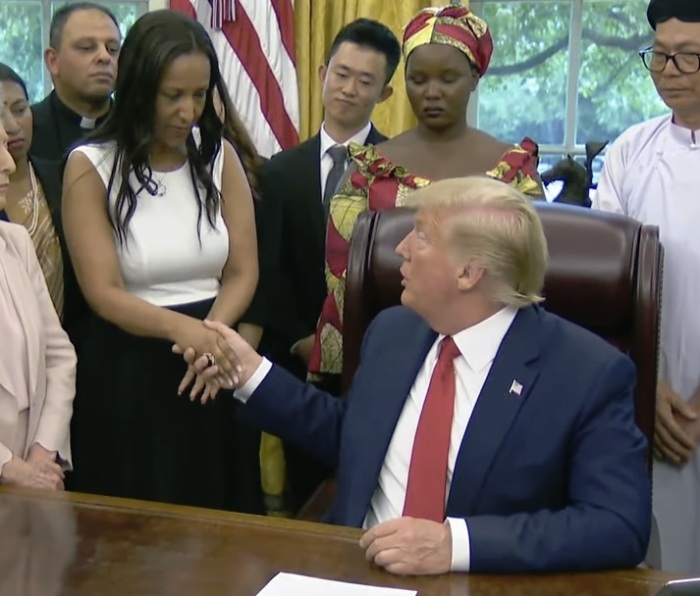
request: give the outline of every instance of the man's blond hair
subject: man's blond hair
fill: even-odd
[[[474,261],[486,271],[485,279],[490,297],[496,303],[521,308],[543,300],[541,293],[543,288],[548,257],[547,243],[540,219],[530,199],[509,184],[486,177],[475,176],[438,181],[412,193],[406,199],[406,207],[427,209],[433,224],[442,229],[450,251],[457,262]]]

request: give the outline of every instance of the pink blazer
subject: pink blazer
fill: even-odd
[[[26,457],[29,447],[37,441],[48,449],[57,449],[60,456],[68,466],[72,466],[70,446],[70,421],[72,416],[75,387],[76,356],[75,351],[61,325],[50,298],[30,236],[24,227],[0,221],[0,258],[7,272],[14,301],[18,305],[20,322],[25,331],[28,345],[30,378],[33,384],[29,405],[27,437],[22,457]],[[12,436],[11,430],[18,425],[18,405],[15,399],[0,398],[0,426],[4,436]],[[0,384],[7,388],[20,385],[11,381],[14,375],[21,374],[21,365],[10,362],[3,362],[0,358]],[[0,442],[0,462],[10,457],[10,449]],[[0,329],[0,342],[3,335]]]

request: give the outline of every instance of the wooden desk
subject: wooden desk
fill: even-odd
[[[581,595],[653,596],[670,575],[638,570],[593,574],[546,576],[471,576],[464,574],[419,578],[398,578],[367,564],[357,542],[361,533],[356,530],[308,523],[68,493],[45,493],[0,487],[0,594],[54,596],[90,595],[247,596],[256,594],[279,570],[361,583],[417,589],[421,596]]]

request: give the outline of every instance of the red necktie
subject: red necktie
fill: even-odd
[[[448,336],[441,342],[438,359],[432,374],[428,390],[421,412],[414,441],[408,477],[403,515],[442,523],[444,519],[448,457],[453,419],[455,395],[455,383],[454,360],[460,353],[452,337]]]

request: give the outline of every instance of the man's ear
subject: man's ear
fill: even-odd
[[[319,67],[318,71],[318,75],[320,82],[323,87],[324,84],[328,69],[327,65],[324,64]]]
[[[57,70],[56,65],[57,57],[57,53],[55,49],[51,47],[47,47],[44,52],[44,62],[47,69],[51,75],[55,75]]]
[[[473,290],[482,279],[485,273],[485,269],[474,261],[470,261],[462,267],[458,272],[457,283],[459,290],[464,292]]]
[[[377,104],[381,103],[385,101],[390,98],[393,94],[394,90],[392,86],[387,84],[382,91],[377,102]]]

